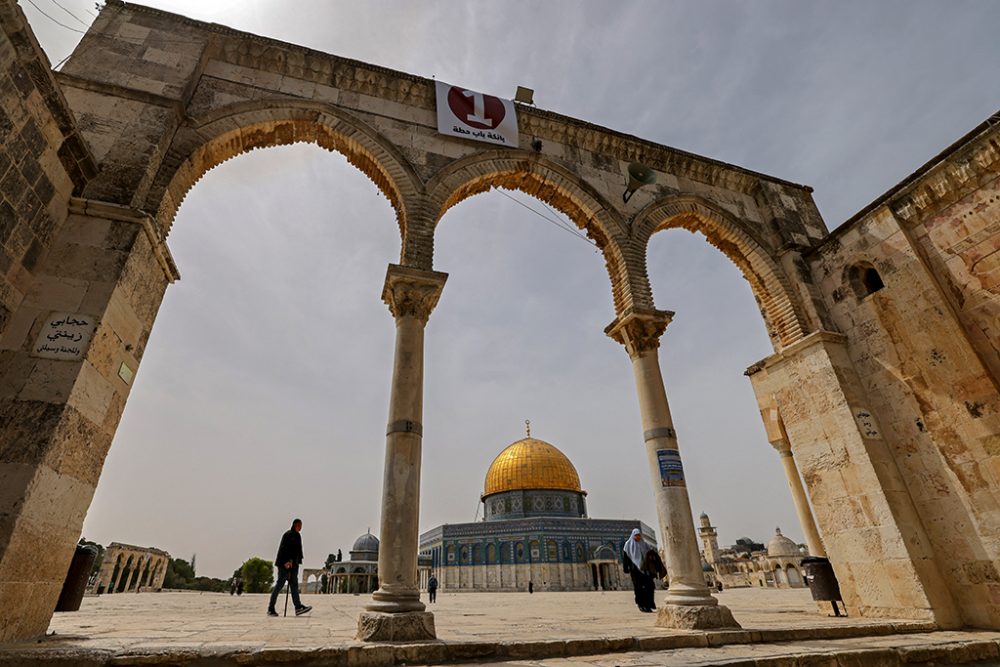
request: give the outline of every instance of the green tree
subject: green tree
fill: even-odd
[[[199,576],[190,582],[188,587],[193,590],[212,592],[228,592],[229,588],[229,583],[225,580],[204,576]]]
[[[240,569],[244,582],[245,591],[249,593],[265,593],[269,591],[273,584],[274,579],[273,566],[273,562],[257,557],[252,557],[243,563]]]
[[[171,559],[169,562],[163,585],[164,588],[185,589],[190,587],[190,582],[195,579],[195,575],[194,571],[188,563],[182,559]]]

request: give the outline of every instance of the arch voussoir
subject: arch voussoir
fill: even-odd
[[[407,207],[422,191],[422,184],[403,156],[391,143],[361,121],[325,104],[282,99],[240,103],[216,111],[204,117],[187,121],[174,135],[159,169],[152,179],[144,198],[146,210],[155,211],[156,222],[164,236],[168,234],[177,210],[192,187],[211,169],[228,160],[255,149],[300,143],[310,143],[341,154],[370,179],[388,200],[395,211],[402,238],[406,236]]]
[[[632,265],[624,253],[629,243],[627,227],[615,209],[586,181],[562,165],[534,153],[507,150],[483,152],[458,160],[444,168],[429,181],[426,187],[427,198],[432,208],[432,227],[436,227],[438,221],[449,209],[467,198],[494,188],[517,190],[543,201],[563,213],[593,241],[604,257],[616,313],[621,314],[634,307],[646,307],[643,289],[636,289]]]
[[[808,332],[806,321],[789,282],[776,259],[763,243],[754,238],[727,212],[698,196],[672,196],[650,204],[638,214],[632,224],[634,241],[637,248],[641,249],[642,273],[648,283],[646,269],[648,245],[650,239],[656,232],[672,228],[679,228],[702,233],[710,244],[718,249],[737,265],[749,283],[760,307],[770,337],[777,350],[802,339]]]

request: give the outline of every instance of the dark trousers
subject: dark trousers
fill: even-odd
[[[429,598],[429,602],[434,603],[436,602],[436,593],[437,589],[435,588],[429,588],[428,590]]]
[[[655,608],[654,594],[655,588],[653,578],[633,567],[630,571],[634,589],[635,602],[640,609],[643,608],[651,609]]]
[[[271,592],[270,600],[268,609],[273,611],[279,594],[286,581],[289,583],[293,604],[296,609],[302,606],[300,601],[297,575],[298,571],[298,565],[294,563],[290,569],[285,569],[279,565],[277,568],[278,576],[274,587]]]

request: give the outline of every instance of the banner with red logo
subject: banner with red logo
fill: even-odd
[[[436,102],[439,133],[516,148],[518,144],[518,128],[514,102],[504,99],[436,81]]]

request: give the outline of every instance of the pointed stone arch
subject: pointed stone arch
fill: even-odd
[[[679,228],[702,233],[708,242],[728,257],[740,270],[749,283],[760,308],[770,338],[777,351],[804,337],[808,332],[806,321],[787,278],[771,253],[732,216],[719,207],[699,197],[687,195],[667,197],[650,204],[637,215],[633,223],[633,240],[641,252],[642,276],[648,283],[647,264],[648,242],[655,233],[666,229]]]
[[[538,199],[563,213],[593,241],[604,256],[606,268],[612,285],[612,295],[616,313],[621,314],[641,301],[644,295],[640,289],[638,294],[625,250],[627,242],[627,227],[618,213],[596,190],[577,175],[553,161],[528,151],[497,150],[480,153],[458,160],[438,172],[427,184],[431,232],[449,209],[468,198],[494,188],[518,190]]]
[[[208,115],[186,121],[173,136],[160,167],[154,175],[142,200],[144,209],[154,213],[156,223],[164,237],[168,234],[180,205],[192,187],[211,169],[226,161],[255,149],[298,143],[310,143],[341,154],[372,181],[393,207],[402,238],[406,233],[406,222],[409,205],[422,188],[420,181],[406,160],[394,146],[368,125],[350,114],[327,104],[292,100],[263,100],[235,104],[215,111]]]

